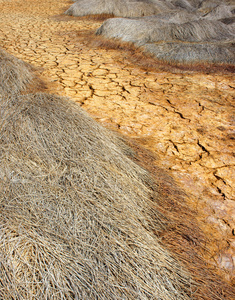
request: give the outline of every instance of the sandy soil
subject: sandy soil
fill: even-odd
[[[208,247],[208,258],[221,269],[227,279],[234,281],[235,261],[235,203],[233,186],[235,177],[234,139],[235,135],[234,112],[234,93],[235,83],[232,74],[205,74],[198,72],[170,72],[159,70],[146,70],[131,62],[126,51],[106,49],[93,46],[86,42],[86,38],[101,25],[101,21],[85,18],[64,17],[60,16],[72,2],[64,0],[0,0],[0,46],[17,57],[39,68],[42,77],[48,84],[48,91],[71,97],[102,124],[134,139],[156,154],[156,164],[163,166],[187,193],[189,206],[198,211],[198,219],[203,230],[211,237],[212,243]]]

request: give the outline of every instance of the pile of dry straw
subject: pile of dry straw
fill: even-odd
[[[120,18],[111,18],[105,21],[95,34],[105,37],[132,43],[138,47],[141,47],[142,51],[150,53],[159,60],[172,63],[199,64],[197,63],[235,64],[235,48],[234,44],[235,40],[235,5],[233,1],[227,0],[179,0],[175,1],[169,0],[165,1],[161,0],[89,0],[78,0],[64,13],[75,16],[103,14],[113,15]]]

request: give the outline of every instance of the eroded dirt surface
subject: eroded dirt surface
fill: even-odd
[[[210,259],[221,268],[228,279],[233,279],[235,268],[235,206],[233,185],[235,177],[234,139],[235,135],[234,93],[235,85],[232,75],[188,73],[174,73],[159,71],[147,71],[129,63],[121,51],[101,49],[87,46],[83,39],[79,39],[77,32],[86,32],[97,29],[102,22],[92,20],[58,16],[72,3],[62,0],[0,0],[0,46],[17,57],[37,67],[42,67],[41,72],[48,83],[49,92],[70,96],[99,121],[105,125],[135,139],[159,156],[156,163],[166,168],[188,195],[189,206],[198,210],[198,218],[203,229],[212,237],[213,243],[208,246]]]

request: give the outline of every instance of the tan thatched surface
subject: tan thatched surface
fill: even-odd
[[[190,299],[195,288],[187,272],[151,234],[151,213],[155,214],[154,228],[160,231],[164,225],[164,217],[155,210],[151,211],[154,205],[150,200],[151,193],[151,182],[146,172],[128,159],[125,153],[128,149],[112,134],[101,127],[70,101],[54,96],[42,94],[1,98],[1,208],[0,222],[1,226],[1,243],[0,296],[8,300],[11,294],[15,299],[40,299],[44,298],[55,299],[97,299],[146,299],[159,297],[166,299]]]
[[[13,56],[9,54],[5,51],[0,48],[0,94],[13,93],[15,93],[25,89],[27,84],[31,82],[33,78],[32,69],[29,65]]]
[[[205,277],[199,285],[192,279],[200,273],[205,274],[203,270],[191,275],[185,266],[174,258],[153,232],[158,233],[176,226],[175,221],[169,219],[170,213],[163,214],[161,196],[154,193],[154,183],[146,171],[127,157],[133,152],[117,136],[101,127],[76,105],[67,99],[45,94],[31,94],[23,96],[1,97],[1,115],[0,134],[1,138],[0,167],[1,210],[0,217],[0,298],[5,299],[158,299],[209,299],[224,299],[217,283]],[[195,259],[193,269],[197,270]],[[177,230],[182,230],[179,222]],[[183,258],[188,261],[187,255]],[[205,287],[207,291],[204,298]]]
[[[231,40],[235,38],[235,34],[229,30],[226,24],[217,21],[197,20],[180,24],[175,23],[173,18],[169,21],[165,21],[164,18],[160,18],[156,17],[148,17],[137,19],[115,18],[106,20],[101,27],[97,30],[97,34],[101,34],[109,38],[115,38],[120,39],[126,42],[133,42],[140,45],[149,42],[166,41],[166,42],[173,41],[204,42],[226,40]]]
[[[116,16],[127,17],[138,17],[152,15],[156,14],[160,12],[167,11],[175,7],[169,3],[159,0],[141,0],[137,1],[131,0],[88,0],[90,1],[84,0],[78,0],[64,13],[75,16],[80,16],[96,14],[112,14]]]
[[[153,43],[144,45],[144,49],[148,52],[153,54],[157,58],[164,61],[183,63],[197,63],[205,61],[211,63],[220,63],[235,64],[235,48],[233,43],[223,43],[225,44],[217,43],[179,43]]]
[[[168,0],[168,2],[172,3],[176,8],[181,9],[185,9],[189,11],[193,11],[200,6],[200,4],[203,0],[202,1],[198,0]]]
[[[212,11],[216,10],[216,8],[224,5],[228,5],[229,6],[234,5],[234,0],[202,0],[200,4],[198,10],[204,14],[210,13]]]
[[[234,45],[235,36],[234,25],[227,19],[232,17],[231,6],[222,5],[215,8],[214,12],[204,15],[200,15],[200,12],[189,12],[186,10],[181,10],[150,16],[139,18],[113,18],[106,20],[96,32],[97,35],[101,35],[105,37],[133,43],[137,46],[143,46],[145,50],[150,52],[159,59],[170,62],[183,63],[198,63],[202,62],[219,63],[225,63],[234,64]],[[225,16],[229,17],[221,20],[220,19]]]

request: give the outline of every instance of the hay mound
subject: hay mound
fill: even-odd
[[[76,16],[82,16],[96,14],[112,14],[116,16],[125,17],[138,17],[152,15],[159,13],[159,12],[168,11],[174,7],[171,4],[160,0],[100,0],[78,0],[64,13],[66,14]]]
[[[184,11],[175,11],[177,12],[172,12],[161,14],[155,16],[151,16],[139,18],[119,18],[109,19],[105,21],[102,25],[96,32],[97,35],[102,35],[109,38],[113,38],[120,39],[127,42],[133,42],[139,45],[151,40],[155,31],[155,36],[157,36],[157,31],[162,37],[163,29],[167,27],[169,23],[174,27],[175,24],[182,24],[189,20],[192,21],[198,20],[198,15]]]
[[[126,153],[130,151],[120,139],[100,126],[75,104],[63,98],[45,94],[33,94],[25,96],[2,97],[0,110],[1,114],[0,133],[1,140],[0,157],[0,188],[1,192],[0,205],[0,299],[167,299],[192,299],[195,288],[188,273],[183,266],[164,249],[152,233],[151,227],[161,231],[167,219],[158,212],[156,206],[150,198],[152,194],[151,181],[146,172],[127,157]]]
[[[197,62],[234,63],[233,46],[235,38],[235,27],[233,23],[235,8],[233,0],[169,0],[165,1],[159,0],[120,0],[116,1],[112,0],[77,0],[66,12],[66,14],[78,16],[97,14],[103,14],[114,15],[121,18],[109,19],[104,22],[101,27],[97,29],[96,34],[109,38],[119,39],[121,41],[134,43],[137,47],[144,46],[145,51],[149,50],[157,57],[165,60],[169,62],[187,62],[192,63]],[[161,53],[161,49],[166,49],[169,57]],[[179,50],[179,55],[174,51]],[[161,44],[166,42],[166,46]],[[182,44],[177,43],[181,40]]]
[[[172,43],[148,43],[144,45],[144,50],[150,53],[154,54],[154,56],[160,60],[167,61],[173,63],[198,63],[203,62],[214,63],[218,63],[235,64],[235,47],[234,43],[183,43],[176,42]]]
[[[221,22],[217,21],[198,20],[181,24],[171,23],[174,22],[174,18],[166,20],[162,17],[155,16],[153,17],[147,17],[136,19],[115,18],[106,20],[96,32],[97,35],[103,35],[109,38],[116,38],[126,42],[133,42],[139,45],[151,42],[166,41],[166,42],[177,41],[184,41],[195,42],[210,41],[231,40],[235,38],[235,34],[232,33],[226,25]]]
[[[180,10],[156,15],[139,18],[114,18],[106,20],[96,32],[97,35],[102,35],[107,38],[112,38],[121,40],[121,41],[134,43],[138,47],[143,46],[145,50],[150,52],[159,59],[170,62],[191,63],[205,62],[216,63],[225,63],[234,64],[234,52],[235,28],[231,16],[220,21],[214,20],[208,20],[198,12],[189,12],[185,10]],[[215,16],[219,17],[226,14],[219,13]]]
[[[0,49],[0,94],[17,93],[20,91],[25,90],[27,84],[31,82],[33,78],[33,74],[32,69],[29,65],[4,51],[3,49]]]

